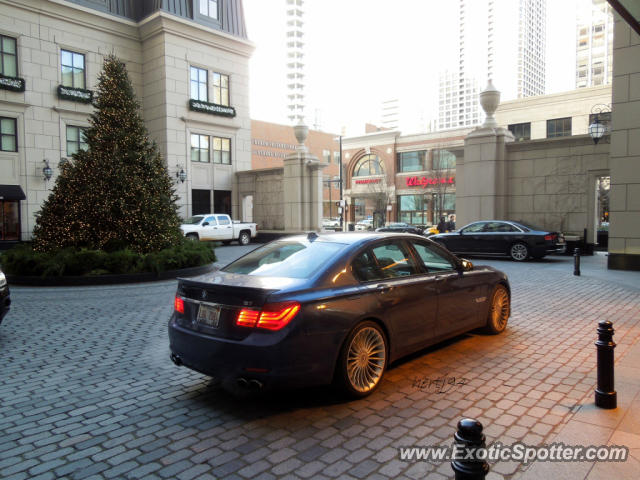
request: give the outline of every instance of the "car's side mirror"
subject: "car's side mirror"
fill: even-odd
[[[201,225],[204,227],[204,226],[208,226],[209,224],[209,222],[205,222]]]
[[[465,259],[461,259],[461,267],[463,272],[468,271],[472,271],[474,267],[471,261]]]

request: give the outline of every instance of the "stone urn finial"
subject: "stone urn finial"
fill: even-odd
[[[481,126],[485,128],[495,128],[498,126],[494,116],[494,114],[500,102],[500,93],[493,84],[491,79],[489,79],[487,86],[479,95],[480,103],[486,115],[485,123]]]
[[[301,119],[299,123],[294,126],[294,133],[297,140],[299,144],[295,150],[302,151],[308,151],[307,147],[305,146],[305,142],[308,136],[309,128],[305,125]]]

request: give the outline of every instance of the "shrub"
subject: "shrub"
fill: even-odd
[[[99,250],[67,248],[47,253],[35,251],[27,244],[20,245],[6,252],[0,256],[0,263],[5,273],[15,275],[51,277],[67,275],[73,276],[80,275],[120,274],[148,272],[160,272],[171,270],[205,265],[215,261],[216,257],[212,247],[209,243],[189,241],[185,240],[173,247],[147,254],[141,254],[127,249],[110,252]]]

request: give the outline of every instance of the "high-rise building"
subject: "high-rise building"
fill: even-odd
[[[576,46],[576,88],[596,86],[611,83],[612,77],[613,21],[613,16],[611,8],[605,0],[580,0],[578,7]]]
[[[296,123],[304,120],[305,97],[304,60],[304,52],[305,48],[304,37],[304,0],[286,0],[286,35],[287,57],[287,97],[288,117],[291,122]]]
[[[394,130],[399,128],[400,104],[399,99],[390,99],[382,101],[381,106],[381,124],[383,128]]]
[[[478,103],[478,95],[490,78],[501,92],[503,100],[545,94],[546,0],[458,0],[458,31],[455,58],[458,62],[440,73],[437,129],[446,129],[477,125],[482,121]]]

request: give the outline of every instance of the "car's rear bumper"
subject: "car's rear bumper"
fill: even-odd
[[[171,353],[174,361],[199,372],[213,377],[226,384],[236,384],[241,378],[248,381],[257,380],[266,387],[294,387],[326,384],[331,382],[337,356],[335,335],[319,335],[309,336],[302,334],[292,337],[260,332],[252,333],[242,340],[234,340],[210,336],[178,325],[172,315],[168,327]]]

